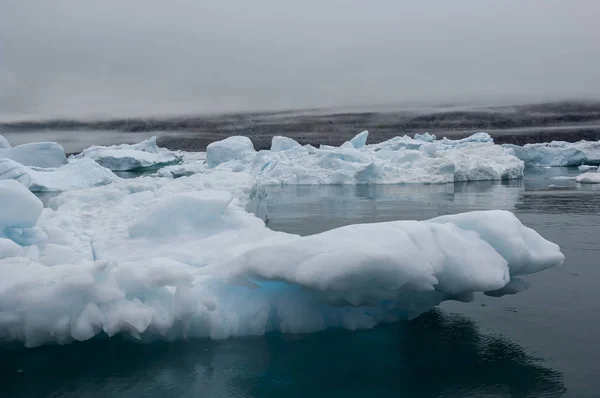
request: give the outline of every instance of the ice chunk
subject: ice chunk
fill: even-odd
[[[480,143],[493,144],[493,139],[488,133],[480,132],[467,137],[460,139],[456,140],[452,140],[445,137],[442,140],[438,141],[438,147],[443,148],[460,148],[475,143]]]
[[[115,181],[119,178],[109,170],[101,166],[91,159],[74,159],[58,168],[34,169],[24,166],[12,160],[0,158],[0,180],[15,180],[31,190],[36,192],[43,191],[64,191],[108,184]]]
[[[598,166],[590,165],[580,165],[579,167],[578,165],[578,170],[582,171],[589,170],[594,170],[598,169]]]
[[[600,168],[599,166],[595,172],[587,172],[580,175],[575,178],[575,181],[579,183],[588,184],[596,184],[600,183]]]
[[[369,133],[365,130],[357,135],[349,141],[355,149],[356,148],[361,148],[365,147],[368,137]]]
[[[6,138],[1,135],[0,136],[0,149],[9,148],[12,146],[10,144]]]
[[[575,166],[583,164],[587,161],[587,155],[582,151],[572,146],[557,142],[550,143],[534,144],[527,144],[522,147],[510,144],[503,144],[504,147],[512,149],[517,157],[524,161],[527,166]]]
[[[293,139],[287,137],[279,136],[275,136],[272,138],[271,149],[272,152],[278,152],[285,151],[291,149],[295,147],[300,147],[301,145]]]
[[[30,228],[36,225],[42,211],[43,206],[41,201],[21,184],[16,181],[10,180],[0,180],[0,237],[5,236],[6,228]]]
[[[0,159],[9,159],[28,167],[51,168],[59,167],[62,165],[67,163],[67,161],[63,147],[57,143],[53,142],[37,142],[35,143],[30,143],[17,146],[0,149]]]
[[[425,132],[427,133],[421,134],[416,133],[414,136],[414,139],[417,140],[430,143],[434,142],[436,140],[436,136],[428,133],[429,132]]]
[[[241,160],[248,156],[255,154],[255,150],[251,141],[248,137],[242,136],[233,136],[220,141],[214,142],[207,146],[206,156],[208,167],[212,168],[218,166],[219,164],[233,160]]]
[[[420,148],[424,143],[424,141],[414,139],[406,135],[394,137],[386,141],[382,142],[378,144],[368,146],[375,151],[384,150],[391,151],[395,151],[403,149],[411,149],[415,150]]]
[[[132,145],[124,144],[105,147],[103,146],[93,146],[86,149],[74,157],[75,159],[90,158],[94,160],[102,166],[114,171],[122,171],[135,170],[153,167],[158,167],[175,163],[181,160],[180,156],[173,152],[157,146],[156,137],[152,137],[147,140]]]

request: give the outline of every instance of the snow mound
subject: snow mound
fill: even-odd
[[[92,159],[102,166],[114,171],[128,171],[163,166],[175,163],[181,160],[180,156],[173,152],[157,146],[156,137],[152,137],[137,144],[125,144],[110,146],[92,146],[86,149],[79,154],[73,157],[74,159],[88,158]]]
[[[12,147],[11,146],[7,139],[1,135],[0,136],[0,149],[8,148]]]
[[[201,162],[185,163],[160,169],[156,175],[175,178],[201,173],[209,173],[214,169],[248,173],[256,177],[258,183],[265,185],[292,184],[387,184],[410,183],[445,183],[459,181],[513,179],[523,177],[524,163],[513,155],[512,150],[493,144],[489,135],[482,133],[460,140],[443,140],[437,143],[434,136],[423,134],[418,141],[407,136],[397,137],[377,145],[365,145],[369,133],[365,131],[357,135],[353,140],[346,142],[340,147],[321,145],[318,149],[311,146],[300,146],[296,141],[283,137],[273,137],[271,150],[255,151],[248,137],[232,137],[210,144],[207,149],[206,165]]]
[[[527,144],[521,147],[516,145],[508,144],[504,144],[505,147],[513,149],[516,156],[523,160],[527,166],[546,166],[555,167],[587,165],[600,165],[600,142],[584,141],[572,143],[561,141],[554,141],[547,143]]]
[[[220,338],[263,334],[267,332],[306,333],[331,327],[370,328],[377,324],[414,317],[447,299],[469,301],[477,291],[500,293],[515,277],[562,264],[563,258],[559,248],[519,222],[512,213],[505,211],[475,212],[437,218],[427,221],[401,221],[347,226],[311,236],[303,237],[269,230],[261,219],[248,212],[259,193],[254,175],[215,168],[208,173],[174,179],[145,177],[129,180],[121,179],[109,185],[67,192],[51,200],[51,208],[44,209],[36,225],[39,239],[15,246],[7,239],[0,242],[0,340],[21,341],[27,346],[86,340],[98,335],[126,334],[138,339],[201,337]],[[22,209],[13,224],[32,225],[37,217],[32,211]],[[32,195],[13,181],[4,181],[8,193],[23,198]]]
[[[251,155],[256,154],[251,140],[247,137],[243,136],[233,136],[220,141],[213,142],[207,146],[206,157],[208,167],[212,168],[217,166],[222,163],[237,160],[241,160]]]
[[[57,143],[53,142],[37,142],[35,143],[29,143],[13,147],[8,147],[0,149],[0,159],[9,159],[28,167],[51,168],[59,167],[67,163],[67,159],[63,147]]]
[[[66,191],[74,189],[80,189],[95,186],[108,184],[120,179],[109,170],[101,166],[91,159],[73,159],[68,163],[56,168],[44,168],[34,169],[23,165],[9,159],[4,159],[0,158],[0,180],[15,180],[34,192],[49,191]]]

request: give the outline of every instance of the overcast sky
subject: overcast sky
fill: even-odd
[[[253,0],[0,0],[0,118],[141,116],[407,102],[548,100],[578,97],[600,97],[600,0],[489,0],[406,1],[390,0]]]

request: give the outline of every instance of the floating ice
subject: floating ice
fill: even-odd
[[[590,165],[580,165],[579,167],[578,165],[578,170],[582,171],[589,170],[594,170],[598,169],[598,166]]]
[[[269,331],[304,333],[332,327],[369,328],[379,323],[411,318],[448,299],[471,301],[474,291],[499,292],[517,276],[560,265],[564,259],[558,247],[523,225],[508,211],[477,212],[442,217],[423,222],[403,221],[348,226],[306,237],[268,230],[263,221],[247,211],[260,193],[253,174],[212,168],[210,172],[174,179],[144,177],[130,180],[120,179],[109,185],[64,193],[53,199],[37,221],[37,235],[19,243],[15,233],[0,241],[0,340],[21,341],[28,346],[86,340],[100,334],[111,336],[121,332],[137,338],[226,337],[264,334]],[[41,208],[36,198],[13,181],[4,181],[0,187],[26,207],[0,213],[0,219],[20,227],[33,226]],[[334,152],[352,162],[367,156],[357,150],[338,149]]]
[[[599,184],[600,182],[600,168],[599,166],[595,172],[587,172],[580,175],[575,178],[575,181],[579,183],[588,184]]]
[[[65,191],[107,184],[119,179],[111,171],[101,166],[91,159],[73,159],[68,163],[56,168],[39,168],[35,169],[28,167],[9,159],[4,159],[0,158],[0,180],[15,180],[17,181],[32,191]]]
[[[58,143],[52,142],[37,142],[35,143],[29,143],[17,146],[0,149],[0,159],[9,159],[28,167],[50,168],[59,167],[68,162],[64,150]]]
[[[280,136],[275,136],[272,138],[271,151],[274,152],[279,152],[291,149],[292,148],[302,146],[297,142],[291,138]]]
[[[521,159],[529,166],[549,166],[554,167],[588,165],[600,165],[600,142],[584,141],[572,143],[561,141],[554,141],[546,143],[527,144],[521,147],[516,145],[508,144],[504,144],[505,147],[513,149],[517,157]]]
[[[94,160],[102,166],[114,171],[123,171],[136,170],[154,167],[158,167],[175,163],[181,160],[180,156],[171,151],[158,147],[155,136],[139,143],[130,145],[124,144],[105,147],[106,146],[92,146],[84,150],[79,154],[73,157],[74,159],[89,158]]]
[[[511,150],[494,144],[488,134],[479,133],[461,140],[443,140],[437,143],[431,135],[424,135],[418,140],[406,136],[398,137],[376,145],[364,145],[369,134],[365,131],[339,147],[321,145],[319,149],[308,146],[301,146],[294,141],[283,137],[274,137],[270,151],[255,151],[248,137],[232,137],[210,144],[207,149],[207,167],[213,169],[248,172],[256,177],[260,184],[386,184],[409,183],[444,183],[458,181],[510,179],[523,177],[523,162],[516,157]],[[159,170],[158,175],[174,177],[210,172],[202,163],[184,164]]]
[[[210,168],[215,167],[220,164],[223,163],[236,160],[241,160],[255,153],[253,145],[250,139],[244,136],[233,136],[220,141],[213,142],[207,146],[206,157],[207,163]]]

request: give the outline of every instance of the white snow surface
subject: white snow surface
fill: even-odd
[[[582,140],[574,143],[562,141],[554,141],[547,143],[526,144],[523,146],[508,144],[504,144],[503,146],[514,150],[517,157],[524,161],[527,166],[545,166],[556,167],[569,166],[592,165],[600,166],[600,142]]]
[[[174,152],[157,146],[156,137],[152,137],[137,144],[125,144],[109,146],[92,146],[84,150],[79,154],[72,157],[76,159],[87,158],[92,159],[102,166],[114,171],[127,171],[167,165],[181,161],[181,156]]]
[[[31,190],[36,192],[49,191],[66,191],[75,189],[79,189],[108,184],[119,179],[116,175],[109,170],[101,166],[91,159],[72,159],[68,163],[56,168],[34,168],[28,167],[9,159],[0,158],[0,180],[15,180]]]
[[[53,142],[38,142],[19,145],[15,147],[7,147],[3,148],[0,142],[0,160],[5,159],[9,159],[28,167],[51,168],[59,167],[67,163],[67,159],[63,147],[57,143]]]
[[[364,131],[340,147],[321,145],[319,149],[309,146],[301,146],[296,141],[283,137],[274,137],[270,150],[255,151],[251,141],[246,137],[232,137],[210,144],[207,149],[206,164],[199,162],[168,167],[158,171],[157,175],[175,177],[209,172],[213,169],[246,172],[256,177],[259,183],[264,185],[293,184],[387,184],[410,183],[446,183],[458,181],[515,179],[523,176],[524,163],[514,155],[512,150],[494,144],[489,134],[479,133],[461,140],[447,140],[435,141],[435,137],[428,134],[421,135],[418,140],[407,136],[397,137],[379,144],[365,145],[369,132]]]
[[[200,337],[221,338],[262,334],[266,332],[305,333],[333,327],[352,329],[372,327],[379,323],[412,318],[447,299],[470,301],[476,291],[498,295],[515,277],[560,265],[564,258],[558,247],[524,225],[509,211],[485,211],[446,216],[422,222],[405,221],[352,225],[305,237],[272,231],[253,213],[262,194],[255,175],[247,172],[226,170],[216,167],[207,172],[176,179],[149,177],[116,180],[110,185],[66,192],[50,200],[50,207],[43,209],[33,194],[13,181],[0,181],[0,198],[17,207],[0,210],[0,220],[10,232],[0,239],[0,340],[23,342],[26,346],[87,340],[101,334],[111,336],[120,333],[141,339]],[[368,155],[351,153],[354,160]]]

